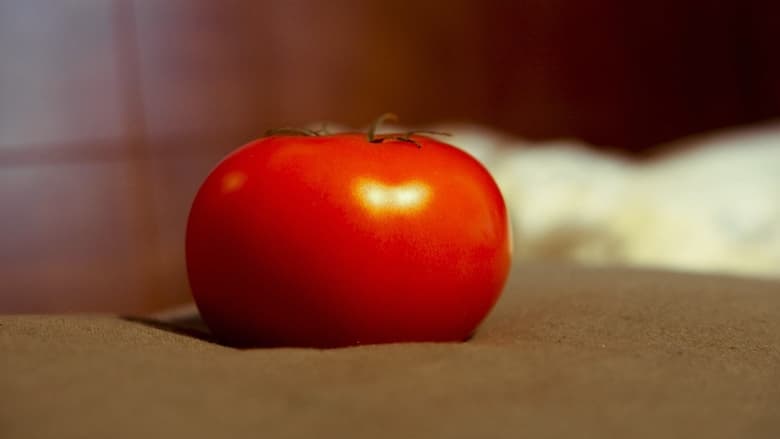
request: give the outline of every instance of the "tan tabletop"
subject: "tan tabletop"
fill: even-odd
[[[472,341],[456,344],[403,344],[327,350],[293,349],[238,350],[214,344],[188,320],[160,323],[145,319],[110,316],[0,316],[0,438],[136,438],[140,437],[229,438],[349,438],[635,437],[780,438],[780,282],[616,269],[599,270],[547,265],[516,269],[500,303]]]

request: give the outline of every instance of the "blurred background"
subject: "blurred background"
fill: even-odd
[[[149,0],[0,0],[0,312],[116,311],[145,313],[189,300],[183,260],[183,229],[192,196],[209,169],[227,152],[273,127],[329,120],[359,128],[385,111],[394,111],[410,126],[464,122],[534,142],[563,138],[577,139],[590,147],[642,161],[657,156],[668,142],[694,134],[780,117],[780,3],[760,0],[705,1],[533,0],[519,1],[283,0],[269,1]]]

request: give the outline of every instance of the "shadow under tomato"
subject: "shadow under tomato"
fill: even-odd
[[[200,316],[189,316],[163,320],[147,317],[125,315],[119,317],[123,320],[179,335],[193,338],[205,342],[227,346],[219,341],[208,329],[200,318]]]
[[[209,330],[205,323],[197,312],[193,312],[161,318],[125,315],[119,317],[123,320],[179,335],[189,337],[205,342],[225,347],[244,350],[257,349],[297,348],[308,349],[329,349],[352,348],[374,345],[374,343],[335,344],[331,345],[308,346],[280,344],[270,340],[255,340],[251,341],[237,340],[226,341],[218,338]],[[465,340],[443,343],[462,343],[471,341],[477,331],[473,331]],[[418,343],[427,341],[422,340],[418,341],[409,341]],[[393,342],[392,344],[404,342]]]

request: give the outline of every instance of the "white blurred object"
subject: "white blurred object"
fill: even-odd
[[[575,141],[534,144],[515,139],[486,129],[472,126],[437,127],[453,133],[452,143],[466,150],[487,166],[495,177],[508,203],[515,230],[516,255],[521,259],[562,259],[594,264],[649,266],[690,271],[716,272],[780,277],[780,123],[723,132],[689,139],[673,145],[679,152],[651,162],[638,164],[588,150]]]

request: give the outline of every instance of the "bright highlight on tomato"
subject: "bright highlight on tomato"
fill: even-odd
[[[412,341],[460,341],[468,338],[494,305],[508,276],[511,254],[510,234],[506,206],[494,181],[482,165],[461,150],[426,136],[409,134],[374,136],[373,131],[367,136],[361,133],[329,135],[274,135],[251,142],[226,157],[205,180],[192,205],[186,235],[187,270],[194,298],[207,326],[225,343],[244,346],[292,346],[335,347],[361,344]]]

